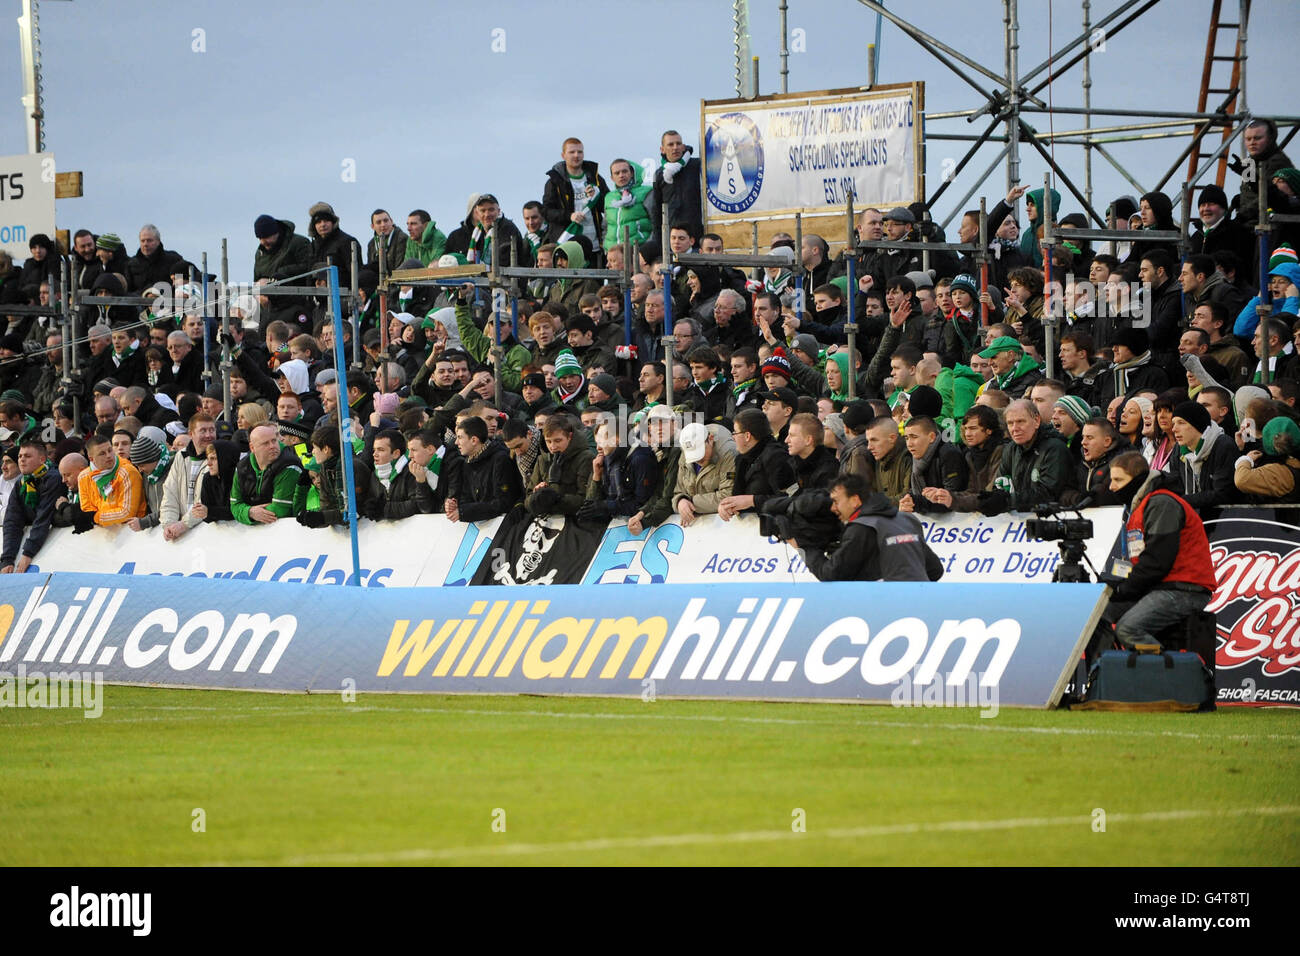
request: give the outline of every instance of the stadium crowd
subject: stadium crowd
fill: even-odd
[[[462,220],[446,233],[420,208],[399,223],[383,208],[373,212],[358,277],[360,300],[342,335],[347,356],[360,336],[362,363],[338,370],[326,295],[269,296],[243,301],[223,319],[203,318],[188,262],[146,224],[134,256],[115,233],[78,230],[67,253],[40,235],[21,267],[0,253],[0,305],[59,303],[64,259],[78,291],[84,340],[71,343],[77,373],[65,375],[63,329],[58,317],[10,314],[0,344],[0,437],[3,441],[3,572],[26,570],[52,527],[161,529],[174,542],[201,522],[297,523],[310,530],[345,521],[343,454],[351,456],[359,515],[377,521],[441,512],[453,521],[477,521],[517,511],[597,522],[626,517],[634,533],[677,515],[687,527],[701,515],[759,514],[762,532],[799,542],[815,571],[853,577],[870,571],[831,567],[843,530],[865,515],[1024,511],[1045,503],[1129,504],[1134,492],[1113,479],[1112,462],[1133,450],[1202,516],[1235,502],[1300,502],[1300,318],[1300,272],[1294,228],[1274,230],[1268,269],[1273,316],[1261,325],[1252,286],[1256,189],[1267,188],[1271,209],[1300,209],[1300,174],[1276,144],[1276,127],[1262,120],[1250,127],[1239,198],[1212,184],[1199,190],[1189,251],[1164,242],[1070,242],[1082,214],[1060,215],[1060,194],[1016,187],[992,207],[986,293],[973,257],[908,248],[858,250],[851,289],[847,253],[833,258],[824,237],[776,235],[769,251],[790,264],[751,276],[731,267],[660,265],[665,251],[721,253],[724,241],[701,226],[700,161],[673,130],[663,134],[658,169],[616,158],[602,171],[571,138],[514,224],[491,193],[472,195]],[[624,268],[624,230],[639,245],[628,316],[618,285],[565,277],[530,280],[519,299],[518,326],[494,320],[488,299],[475,286],[390,285],[387,315],[379,311],[381,271],[508,261],[543,269]],[[301,277],[330,259],[349,285],[352,242],[330,204],[310,207],[304,234],[287,218],[256,216],[255,283]],[[860,211],[860,240],[947,240],[921,205]],[[1173,230],[1172,199],[1156,192],[1113,200],[1107,215],[1117,229]],[[1050,247],[1052,275],[1061,281],[1057,376],[1047,378],[1042,220],[1048,216],[1062,241]],[[96,297],[151,295],[163,283],[175,309],[94,304]],[[218,361],[230,346],[232,411],[227,415]],[[980,217],[965,213],[957,239],[976,242]],[[353,419],[354,447],[341,449],[338,415]],[[850,297],[858,327],[854,352],[845,331]]]

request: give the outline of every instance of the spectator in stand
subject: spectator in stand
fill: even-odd
[[[661,163],[654,176],[651,198],[651,217],[655,242],[663,246],[662,228],[663,212],[666,205],[669,223],[683,223],[692,225],[692,234],[698,236],[704,232],[701,218],[702,206],[700,197],[701,159],[690,155],[692,149],[684,145],[681,135],[675,130],[667,130],[661,137]]]
[[[94,524],[103,527],[124,524],[134,518],[141,517],[145,512],[144,492],[141,477],[134,465],[116,455],[110,440],[97,433],[87,438],[85,445],[91,463],[78,477],[78,496],[81,509],[94,515]]]
[[[338,427],[326,426],[317,428],[311,435],[312,456],[318,469],[315,475],[320,501],[320,510],[303,509],[296,516],[297,522],[304,527],[315,528],[347,524],[347,507],[346,476],[342,456]],[[354,489],[357,517],[375,513],[376,487],[378,483],[367,464],[354,455],[352,463]]]
[[[254,281],[259,285],[304,276],[297,284],[308,285],[305,275],[312,269],[314,261],[310,243],[306,237],[296,235],[294,223],[264,214],[255,219],[254,232],[259,244],[254,261]],[[306,300],[296,296],[267,297],[260,320],[263,333],[271,321],[284,321],[299,331],[308,331],[309,320]]]
[[[943,575],[943,564],[926,543],[921,523],[914,515],[902,513],[885,495],[871,492],[866,482],[857,475],[840,475],[833,481],[830,491],[831,510],[843,525],[839,545],[832,554],[810,546],[802,549],[801,554],[810,571],[821,581],[859,580],[936,581]],[[800,548],[799,540],[791,538],[786,542],[796,549]]]
[[[480,417],[464,417],[456,425],[456,445],[462,460],[457,486],[451,489],[444,505],[444,512],[451,521],[479,522],[505,515],[523,501],[523,490],[520,474],[505,445],[498,440],[489,438],[488,427]]]
[[[468,215],[462,224],[447,237],[446,253],[464,255],[469,263],[491,265],[495,251],[492,246],[493,224],[497,225],[497,241],[502,249],[502,265],[509,265],[511,261],[511,246],[516,249],[517,260],[519,267],[531,267],[533,258],[530,246],[512,221],[500,215],[500,206],[495,196],[489,193],[484,193],[474,197]]]
[[[1241,179],[1237,220],[1244,230],[1252,231],[1259,221],[1259,192],[1261,182],[1268,193],[1266,203],[1269,207],[1281,205],[1275,199],[1276,188],[1271,185],[1275,173],[1279,170],[1293,166],[1291,160],[1278,146],[1276,125],[1271,119],[1257,118],[1249,123],[1244,133],[1244,139],[1247,155],[1244,161],[1233,167],[1240,175]]]
[[[873,420],[867,427],[866,436],[868,448],[875,461],[871,490],[885,495],[896,504],[910,489],[912,463],[911,458],[900,435],[897,423],[890,417],[881,416]]]
[[[1195,230],[1190,237],[1190,250],[1193,255],[1201,254],[1211,256],[1222,251],[1229,251],[1242,260],[1248,260],[1253,257],[1253,238],[1247,229],[1243,229],[1240,221],[1230,215],[1228,200],[1223,188],[1211,183],[1200,190],[1198,205],[1200,220]]]
[[[1149,309],[1150,315],[1149,337],[1153,363],[1169,373],[1176,354],[1183,316],[1182,305],[1182,289],[1177,279],[1174,256],[1169,252],[1159,248],[1143,250],[1138,278],[1146,287],[1142,295],[1150,297]]]
[[[824,444],[824,427],[814,414],[798,413],[791,420],[786,443],[797,489],[788,495],[771,497],[762,507],[762,514],[783,517],[799,530],[795,533],[809,543],[828,542],[833,538],[834,526],[829,512],[827,494],[831,483],[838,472],[838,462],[834,451]]]
[[[1241,349],[1235,336],[1225,333],[1230,323],[1230,313],[1222,303],[1211,301],[1202,303],[1195,308],[1190,324],[1192,329],[1204,332],[1209,339],[1208,348],[1199,357],[1214,361],[1226,371],[1225,386],[1235,389],[1246,383],[1249,376],[1252,363],[1245,351]]]
[[[329,203],[319,202],[312,205],[309,210],[310,257],[312,262],[322,263],[328,260],[339,269],[339,285],[341,289],[351,288],[352,246],[358,244],[358,259],[360,259],[360,248],[356,239],[339,228],[339,219]]]
[[[622,242],[625,228],[631,241],[639,245],[651,239],[655,230],[653,220],[654,200],[652,194],[653,186],[643,182],[643,171],[639,165],[620,158],[610,164],[611,181],[613,186],[604,196],[604,216],[605,228],[604,247],[607,251]]]
[[[55,514],[57,502],[67,494],[60,471],[49,466],[43,443],[33,436],[19,442],[17,454],[18,480],[11,492],[3,516],[3,553],[0,557],[0,573],[25,573],[44,544]]]
[[[604,206],[609,187],[599,173],[597,163],[585,160],[582,140],[570,136],[562,145],[561,158],[547,173],[542,202],[544,216],[548,224],[547,241],[559,244],[579,236],[585,236],[591,249],[600,250],[605,231]]]
[[[1005,422],[1011,442],[1004,452],[994,491],[981,496],[979,510],[988,515],[996,515],[1008,510],[1022,512],[1031,511],[1035,505],[1061,501],[1063,493],[1077,487],[1078,477],[1065,444],[1050,426],[1041,421],[1036,406],[1030,401],[1021,399],[1011,402],[1006,411]]]
[[[1235,459],[1234,484],[1239,492],[1261,503],[1293,504],[1300,502],[1300,427],[1289,417],[1281,415],[1267,422],[1262,431],[1262,449],[1252,450]]]
[[[1100,361],[1094,365],[1093,340],[1087,332],[1073,329],[1062,335],[1058,353],[1061,369],[1060,375],[1065,385],[1066,394],[1079,397],[1087,403],[1091,404],[1096,379],[1101,372],[1105,363]]]
[[[407,258],[407,235],[396,228],[396,224],[386,209],[375,209],[371,215],[372,236],[367,245],[366,258],[366,265],[378,271],[380,270],[380,249],[383,249],[383,274],[395,272]]]
[[[1191,255],[1182,265],[1179,280],[1183,294],[1182,300],[1186,326],[1191,324],[1198,307],[1214,302],[1220,304],[1228,314],[1237,314],[1247,299],[1218,271],[1211,255]]]
[[[653,451],[633,435],[629,448],[620,447],[618,440],[618,427],[608,420],[597,427],[595,438],[598,451],[592,463],[592,475],[585,502],[577,513],[578,520],[606,523],[612,518],[633,516],[642,512],[661,483],[660,466]]]
[[[404,255],[405,259],[417,259],[422,267],[427,267],[441,258],[445,251],[446,237],[439,229],[429,213],[422,209],[414,209],[408,215],[406,221],[407,234]]]
[[[762,408],[777,442],[784,446],[788,435],[789,423],[798,406],[798,398],[790,388],[778,387],[767,391],[759,392],[757,396],[762,402]]]
[[[1268,281],[1274,316],[1280,313],[1296,314],[1300,311],[1300,268],[1297,264],[1297,254],[1291,247],[1283,245],[1275,249],[1269,261]],[[1254,295],[1237,315],[1232,332],[1241,340],[1249,339],[1253,335],[1259,320],[1257,308],[1263,303],[1259,295]]]
[[[691,386],[682,397],[680,401],[691,406],[694,411],[704,416],[705,422],[714,422],[726,416],[728,409],[728,402],[732,398],[730,386],[726,377],[721,370],[721,363],[716,352],[707,345],[697,345],[691,349],[686,359],[693,379]]]
[[[203,476],[209,473],[208,452],[217,439],[217,426],[214,416],[197,412],[189,420],[187,431],[189,439],[178,453],[164,483],[158,518],[164,529],[164,539],[169,541],[177,539],[206,519],[206,514],[198,512],[195,506],[202,503],[201,493],[208,480]]]
[[[150,223],[141,227],[139,234],[139,250],[125,264],[126,292],[131,295],[137,295],[160,282],[170,284],[173,275],[179,272],[188,274],[189,265],[180,254],[164,249],[158,228]]]
[[[1232,440],[1211,418],[1208,411],[1196,402],[1183,401],[1172,409],[1172,429],[1179,446],[1183,499],[1204,518],[1215,517],[1220,506],[1237,502],[1239,498],[1234,482],[1234,470],[1238,452]]]
[[[538,457],[529,479],[525,508],[535,517],[575,515],[585,500],[591,477],[594,456],[584,440],[574,441],[579,425],[570,415],[558,414],[548,418],[543,433],[547,450]]]
[[[1151,440],[1151,454],[1148,459],[1154,471],[1172,472],[1177,470],[1177,455],[1178,441],[1173,430],[1173,409],[1181,402],[1186,400],[1186,391],[1179,389],[1171,389],[1160,394],[1153,403],[1153,420],[1146,423],[1143,434]]]
[[[905,444],[912,463],[908,492],[899,500],[898,507],[902,512],[945,513],[951,510],[951,497],[967,489],[969,474],[964,455],[957,446],[943,440],[938,426],[933,418],[918,415],[907,421],[905,428]],[[945,505],[933,492],[939,489],[947,491],[949,504]]]
[[[1267,323],[1268,335],[1267,347],[1269,379],[1296,377],[1297,356],[1294,350],[1284,354],[1283,349],[1291,344],[1291,331],[1286,322],[1278,318],[1270,318]],[[1252,345],[1256,360],[1251,371],[1250,382],[1257,385],[1264,382],[1263,374],[1265,347],[1263,326],[1261,323],[1254,331]]]
[[[1039,364],[1025,352],[1024,347],[1019,340],[1010,336],[1000,336],[978,354],[990,361],[994,375],[987,385],[1016,398],[1024,397],[1043,376]]]
[[[1140,394],[1124,402],[1119,410],[1116,426],[1121,436],[1133,449],[1142,452],[1149,461],[1153,450],[1153,443],[1143,434],[1146,418],[1154,413],[1153,399]]]
[[[673,411],[665,406],[659,405],[650,409],[643,424],[644,432],[659,464],[660,481],[646,507],[628,519],[628,528],[631,533],[638,536],[648,527],[653,527],[671,516],[677,485],[677,477],[681,461],[681,448],[676,439],[678,419]]]
[[[407,437],[408,464],[405,470],[394,479],[387,493],[384,514],[386,519],[401,519],[417,513],[441,513],[450,490],[459,483],[459,472],[463,462],[455,446],[444,441],[445,429],[427,426]]]
[[[681,456],[678,469],[673,505],[684,528],[693,523],[700,514],[717,514],[721,502],[733,494],[735,474],[735,446],[729,431],[723,425],[692,423],[683,428],[680,436]]]
[[[167,477],[177,458],[168,446],[166,433],[161,429],[150,425],[141,429],[132,442],[129,451],[129,462],[137,468],[141,478],[146,508],[144,515],[129,520],[126,525],[135,532],[159,526],[161,506]]]
[[[1146,330],[1139,328],[1117,330],[1109,344],[1112,352],[1113,362],[1110,368],[1097,377],[1093,397],[1093,404],[1104,410],[1108,409],[1113,401],[1128,398],[1140,391],[1150,389],[1158,393],[1168,388],[1168,379],[1163,368],[1154,363]]]
[[[1231,414],[1232,410],[1232,394],[1225,388],[1218,386],[1207,386],[1197,394],[1195,400],[1209,412],[1212,421],[1220,426],[1226,432],[1231,432],[1235,427]]]
[[[1085,499],[1095,506],[1111,505],[1123,502],[1110,491],[1110,465],[1118,455],[1132,450],[1130,443],[1124,439],[1108,419],[1096,415],[1082,426],[1080,442],[1083,456],[1083,475],[1076,501],[1067,503],[1076,503]]]
[[[967,473],[966,487],[954,492],[938,487],[922,489],[922,494],[927,500],[943,508],[961,512],[977,511],[981,494],[993,491],[1005,445],[1002,439],[1002,423],[997,411],[985,405],[976,405],[967,411],[962,423],[962,436]]]
[[[249,453],[238,465],[231,493],[231,511],[234,519],[244,524],[273,524],[277,519],[293,517],[298,486],[304,467],[291,449],[280,447],[277,428],[267,423],[253,429],[249,437]]]
[[[761,510],[766,502],[778,495],[785,495],[796,481],[787,449],[774,438],[768,419],[758,407],[742,408],[736,415],[731,429],[737,452],[733,494],[723,499],[718,505],[718,515],[728,521],[739,513]]]

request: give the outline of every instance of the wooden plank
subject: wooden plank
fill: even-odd
[[[387,277],[390,283],[398,283],[403,280],[410,279],[439,279],[476,276],[485,275],[487,271],[484,265],[468,264],[463,266],[447,267],[433,267],[421,269],[393,270]]]
[[[83,173],[79,171],[55,173],[55,199],[83,197]]]

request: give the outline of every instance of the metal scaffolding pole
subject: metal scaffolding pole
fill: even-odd
[[[1090,21],[1091,10],[1089,0],[1082,0],[1082,23],[1085,40],[1085,53],[1082,65],[1082,92],[1084,113],[1084,137],[1091,136],[1091,85],[1090,54],[1092,47]],[[1092,162],[1092,143],[1086,142],[1084,148],[1084,194],[1089,205],[1093,205]]]

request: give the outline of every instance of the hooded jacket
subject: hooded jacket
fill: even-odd
[[[321,239],[314,228],[309,228],[310,236],[310,255],[312,263],[324,263],[329,259],[339,270],[339,284],[341,289],[351,288],[352,247],[355,242],[358,246],[358,258],[360,262],[363,251],[360,247],[360,243],[351,235],[341,230],[335,219],[335,229],[327,236]]]
[[[1042,227],[1046,216],[1053,224],[1057,221],[1061,200],[1060,193],[1053,188],[1050,193],[1051,207],[1050,212],[1044,210],[1044,190],[1040,188],[1027,192],[1026,199],[1034,204],[1037,212],[1031,228],[1024,228],[1020,238],[1020,250],[1032,266],[1041,268],[1043,264],[1040,243],[1042,236]],[[995,231],[995,227],[990,224],[990,229]]]
[[[1180,448],[1181,456],[1179,461],[1182,484],[1181,497],[1205,517],[1206,510],[1241,500],[1235,484],[1234,475],[1238,452],[1234,442],[1217,423],[1211,422],[1202,436],[1201,441],[1195,449],[1187,450]]]
[[[585,233],[585,228],[576,226],[570,218],[575,209],[574,184],[562,159],[547,171],[542,202],[544,216],[548,224],[546,242],[558,242],[571,236],[570,226],[574,226]],[[609,188],[598,172],[598,165],[594,162],[585,160],[582,164],[584,188],[591,189],[585,209],[591,217],[594,230],[595,243],[600,243],[605,231],[604,205]],[[636,173],[636,167],[634,163],[634,178]]]
[[[503,388],[517,393],[522,386],[522,368],[531,361],[531,353],[510,334],[508,323],[501,323],[502,338],[501,345],[503,350],[500,375]],[[465,349],[477,362],[490,366],[491,339],[474,324],[470,307],[459,303],[455,309],[457,326],[461,341]],[[489,317],[488,322],[494,321]]]
[[[557,280],[551,288],[543,308],[552,303],[559,303],[564,306],[570,317],[578,315],[580,311],[578,304],[584,295],[597,293],[600,287],[599,281],[592,279],[562,279]],[[567,269],[584,269],[589,267],[581,245],[572,239],[559,243],[557,252],[563,252],[567,260]]]
[[[445,251],[447,239],[446,235],[438,229],[435,221],[431,219],[425,226],[418,239],[411,239],[408,234],[404,252],[406,258],[414,258],[419,260],[423,266],[427,267],[441,257]]]
[[[1013,400],[1022,398],[1032,386],[1043,378],[1041,368],[1028,353],[1024,353],[1014,367],[1005,376],[996,376],[988,382],[988,386],[1006,392]]]
[[[254,260],[254,280],[266,279],[275,281],[303,275],[311,270],[313,263],[311,244],[305,237],[296,235],[294,223],[287,220],[277,220],[281,228],[277,241],[269,251],[258,244]],[[261,322],[262,331],[272,321],[279,320],[290,321],[291,326],[297,326],[297,315],[307,309],[307,298],[294,296],[273,296]],[[304,278],[300,283],[307,284],[308,280]]]
[[[604,248],[608,249],[622,242],[624,227],[628,230],[630,240],[640,245],[651,239],[655,231],[652,219],[653,198],[651,185],[643,182],[643,171],[639,163],[630,163],[633,176],[626,188],[610,187],[604,198],[604,221],[605,225]]]

